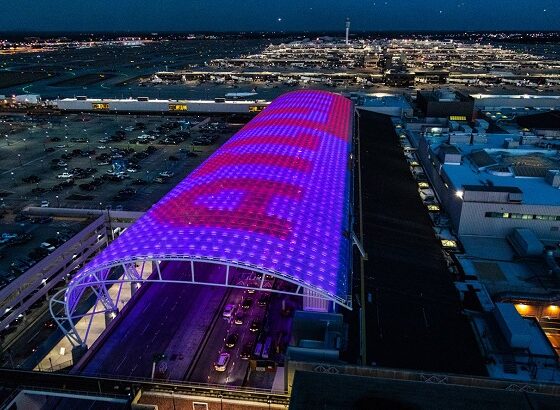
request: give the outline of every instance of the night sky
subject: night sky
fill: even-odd
[[[560,30],[560,0],[343,0],[0,0],[0,31],[147,31],[261,31],[343,30],[345,17],[351,17],[353,30]]]

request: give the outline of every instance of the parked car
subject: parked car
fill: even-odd
[[[142,179],[136,179],[132,181],[132,184],[135,185],[146,185],[148,182],[146,180]]]
[[[74,175],[66,172],[63,173],[58,175],[57,178],[62,179],[66,179],[73,178]]]
[[[173,172],[169,171],[162,171],[164,172],[160,172],[158,175],[165,178],[169,178],[174,176],[175,174]]]
[[[42,179],[36,175],[30,175],[21,179],[25,183],[37,183]]]

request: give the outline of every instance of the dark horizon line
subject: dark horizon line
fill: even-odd
[[[127,33],[151,35],[155,34],[251,34],[320,34],[343,33],[343,30],[259,30],[192,30],[188,31],[180,30],[83,30],[17,30],[0,30],[0,35],[5,34],[78,34],[84,35],[93,34],[116,34]],[[560,34],[560,30],[556,29],[544,30],[530,29],[500,29],[484,30],[440,29],[436,30],[426,29],[406,29],[401,30],[352,30],[350,34],[387,33],[404,33],[408,34],[423,33],[482,34],[504,33],[527,34],[541,33],[552,34]]]

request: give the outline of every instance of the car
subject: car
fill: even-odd
[[[15,234],[3,233],[2,234],[0,237],[0,244],[2,244],[7,243],[15,238],[19,235]]]
[[[47,192],[47,189],[46,189],[42,187],[36,187],[31,190],[31,193],[36,194],[41,194]]]
[[[261,327],[261,323],[260,321],[255,319],[255,320],[252,321],[250,326],[249,329],[250,331],[255,332],[259,331]]]
[[[40,244],[40,248],[47,250],[49,252],[53,252],[56,248],[56,247],[47,242],[44,242]]]
[[[53,218],[51,217],[42,217],[33,219],[33,220],[34,223],[45,224],[49,223],[53,221]]]
[[[50,203],[49,205],[49,201],[45,200],[42,200],[41,203],[40,207],[49,207]]]
[[[22,213],[20,213],[16,215],[14,219],[15,222],[25,222],[29,220],[29,217],[26,215]]]
[[[245,322],[244,321],[245,316],[243,312],[239,312],[235,315],[234,322],[237,325],[241,325]]]
[[[266,293],[267,294],[264,294],[258,299],[257,304],[260,306],[267,306],[270,301],[270,294]]]
[[[50,140],[52,142],[60,142],[61,140],[61,138],[59,137],[51,137]]]
[[[28,253],[28,257],[38,262],[44,258],[49,255],[50,252],[46,249],[37,247],[39,248],[35,248]]]
[[[106,146],[104,145],[100,145],[96,147],[98,148],[96,149],[98,149],[102,150],[100,149],[106,149]]]
[[[101,166],[110,165],[110,163],[106,161],[101,161],[103,162],[100,162],[96,165]]]
[[[129,167],[128,169],[127,167],[127,172],[132,173],[136,173],[138,170],[135,168]]]
[[[224,308],[223,313],[223,317],[226,318],[231,318],[235,311],[235,305],[233,304],[227,304]]]
[[[55,148],[51,147],[48,147],[44,149],[44,152],[49,153],[51,153],[55,151]]]
[[[246,360],[250,359],[252,354],[253,348],[253,343],[250,342],[245,344],[240,352],[240,358],[244,360]]]
[[[54,319],[50,319],[43,323],[44,328],[48,329],[52,329],[56,328],[57,325]]]
[[[236,333],[232,333],[226,337],[225,342],[225,347],[229,349],[231,349],[235,347],[239,339],[239,335]]]
[[[65,172],[63,173],[58,175],[57,178],[62,179],[66,179],[73,178],[74,175],[70,173]]]
[[[65,148],[68,146],[65,144],[59,144],[61,145],[57,145],[56,148],[63,149],[61,148]]]
[[[132,181],[132,184],[135,185],[146,185],[148,182],[146,180],[142,179],[136,179]]]
[[[251,298],[246,298],[242,301],[241,306],[242,308],[246,310],[250,309],[253,303],[253,299]]]
[[[37,183],[41,180],[40,177],[39,177],[35,175],[30,175],[21,179],[25,183]]]
[[[163,171],[162,173],[161,171],[158,175],[165,178],[173,177],[175,174],[173,172],[169,171]]]
[[[166,180],[164,178],[160,177],[156,177],[155,179],[154,177],[154,182],[162,184],[166,182]]]
[[[97,189],[96,185],[95,185],[91,183],[83,183],[85,184],[80,184],[79,187],[80,189],[88,191],[93,191]]]
[[[27,243],[31,240],[33,236],[29,233],[20,233],[15,237],[8,241],[7,245],[10,246],[15,246],[21,244]]]
[[[214,368],[216,371],[223,372],[225,371],[229,362],[230,358],[230,354],[225,352],[221,352],[218,358],[214,364]]]

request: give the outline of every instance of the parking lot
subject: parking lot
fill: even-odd
[[[224,121],[199,118],[167,118],[159,116],[111,116],[74,114],[46,119],[23,116],[4,116],[0,121],[0,133],[3,137],[0,146],[1,170],[0,168],[1,200],[4,207],[16,209],[29,205],[58,207],[99,208],[122,206],[126,209],[140,211],[146,209],[195,167],[240,127],[227,125]],[[143,201],[135,200],[138,192]]]
[[[35,117],[20,115],[0,115],[0,287],[4,286],[35,263],[50,253],[88,222],[84,219],[38,217],[21,212],[27,206],[83,208],[90,209],[119,209],[143,212],[156,202],[238,130],[242,124],[229,124],[224,119],[196,117],[179,117],[116,115],[70,114],[61,116]]]

